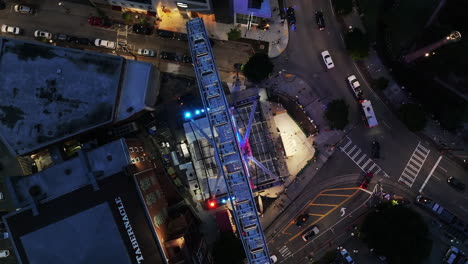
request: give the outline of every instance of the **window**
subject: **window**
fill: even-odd
[[[139,152],[139,151],[138,147],[135,147],[134,150],[135,152]]]
[[[144,151],[143,147],[140,147],[140,151],[143,152]]]
[[[129,147],[130,154],[131,153],[133,153],[134,152],[133,147]]]
[[[136,162],[140,162],[140,161],[139,157],[137,157],[135,158]]]

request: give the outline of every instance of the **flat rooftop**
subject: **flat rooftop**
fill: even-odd
[[[48,202],[39,205],[39,215],[34,215],[31,209],[25,208],[4,217],[16,254],[23,264],[36,263],[61,264],[114,263],[114,264],[149,263],[156,264],[163,263],[162,254],[158,246],[145,213],[138,191],[133,179],[123,173],[119,173],[98,181],[100,190],[96,191],[89,185],[85,186],[70,193]]]
[[[0,135],[12,154],[17,155],[22,155],[74,135],[108,123],[112,122],[118,93],[119,82],[122,70],[123,58],[116,56],[59,47],[40,43],[4,38],[0,38],[0,94]]]

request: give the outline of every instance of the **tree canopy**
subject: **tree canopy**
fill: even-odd
[[[243,68],[243,72],[246,77],[251,81],[257,83],[267,78],[273,70],[273,64],[270,60],[267,54],[263,53],[255,53],[248,61]]]
[[[333,4],[336,12],[340,15],[346,15],[352,12],[353,5],[353,1],[351,0],[333,0]]]
[[[399,205],[393,206],[389,203],[385,203],[375,211],[366,216],[361,228],[361,238],[368,244],[369,248],[373,248],[376,254],[385,256],[389,259],[391,264],[415,264],[422,263],[430,254],[432,243],[429,230],[426,224],[423,220],[421,216],[411,209]]]
[[[369,41],[367,35],[366,35],[358,28],[352,28],[354,29],[348,31],[345,36],[345,43],[347,51],[349,52],[353,59],[357,60],[364,59],[368,56],[369,50]]]
[[[240,39],[242,37],[240,29],[236,28],[231,28],[229,32],[227,33],[228,39],[228,40],[233,41]]]
[[[399,114],[402,121],[408,128],[411,131],[419,131],[423,129],[424,129],[426,122],[426,115],[422,108],[419,105],[411,103],[409,103],[401,106],[399,110]]]
[[[239,238],[236,237],[234,233],[230,232],[222,232],[217,240],[214,245],[213,250],[214,263],[237,264],[244,264],[245,254],[242,243]]]
[[[349,123],[348,119],[349,107],[344,100],[340,99],[341,100],[334,100],[328,104],[324,114],[329,123],[331,129],[335,129],[342,130]]]

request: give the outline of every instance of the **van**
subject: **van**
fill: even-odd
[[[449,264],[453,264],[458,256],[459,251],[457,247],[451,246],[448,250],[443,260],[445,264],[446,263]]]

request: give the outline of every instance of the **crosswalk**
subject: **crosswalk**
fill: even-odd
[[[379,174],[385,177],[389,177],[390,176],[381,169],[381,168],[356,145],[352,141],[349,137],[346,136],[347,141],[339,145],[343,145],[340,147],[341,151],[345,153],[360,169],[366,173],[370,172],[375,175]]]
[[[292,254],[292,253],[289,248],[285,245],[282,245],[284,246],[280,248],[279,251],[279,252],[283,258],[287,258],[293,255]]]
[[[418,175],[426,159],[430,152],[430,150],[421,145],[421,142],[419,142],[414,151],[402,173],[398,181],[410,187],[412,187],[412,186]]]

